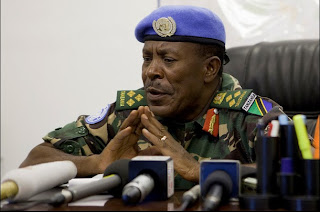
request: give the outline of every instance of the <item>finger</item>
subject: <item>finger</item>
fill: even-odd
[[[121,130],[129,126],[131,126],[136,127],[140,125],[141,121],[140,117],[142,116],[140,115],[144,113],[144,108],[143,106],[139,106],[138,110],[133,110],[129,115],[124,121],[121,126],[120,129]],[[141,130],[140,132],[141,135]],[[141,127],[139,128],[141,129]]]
[[[142,129],[144,128],[144,125],[140,122],[138,126],[137,126],[135,130],[135,135],[136,133],[139,137],[142,133]]]
[[[151,142],[151,143],[159,148],[163,148],[165,144],[165,142],[161,141],[158,137],[149,131],[148,129],[144,128],[142,130],[143,135]]]
[[[144,112],[144,106],[139,106],[138,110],[137,111],[138,113],[133,123],[133,124],[136,128],[136,131],[140,133],[141,135],[141,131],[143,127],[143,125],[141,123],[141,116]]]
[[[168,133],[164,126],[159,122],[156,120],[152,120],[156,118],[150,117],[149,118],[146,114],[142,114],[141,117],[141,121],[144,127],[151,133],[155,135],[159,139],[166,135],[168,135]]]
[[[155,116],[148,106],[145,106],[145,110],[144,111],[147,116],[149,117],[153,116],[151,117],[155,117]]]
[[[131,133],[132,129],[131,127],[128,127],[118,132],[116,135],[110,142],[107,146],[108,149],[114,151],[118,150],[124,143],[124,142],[126,139]]]
[[[133,114],[136,116],[132,119],[134,119],[132,123],[132,125],[136,125],[140,124],[141,120],[140,119],[141,116],[144,112],[144,106],[139,106],[138,111],[137,109],[137,114]]]
[[[147,108],[145,114],[148,118],[149,119],[151,124],[155,125],[159,130],[160,128],[160,131],[166,131],[165,127],[157,120],[152,112],[149,108]]]
[[[142,114],[145,112],[145,107],[147,106],[139,106],[138,110],[139,114],[139,118],[141,115]]]
[[[136,118],[137,119],[139,114],[137,110],[133,110],[125,120],[124,120],[119,129],[120,131],[128,127],[129,126],[134,125],[134,122],[137,122]]]
[[[130,126],[128,127],[127,127],[124,129],[118,132],[113,139],[120,141],[122,141],[126,139],[132,132],[132,127]]]

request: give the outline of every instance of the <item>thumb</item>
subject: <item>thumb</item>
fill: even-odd
[[[128,127],[124,129],[119,131],[116,135],[110,142],[107,146],[106,148],[108,148],[108,149],[113,151],[118,150],[119,147],[123,145],[123,142],[131,133],[132,128],[130,127]]]
[[[132,128],[133,127],[129,126],[124,129],[119,131],[114,138],[114,139],[122,141],[123,140],[128,136],[131,134]]]

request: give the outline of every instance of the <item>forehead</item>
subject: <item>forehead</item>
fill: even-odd
[[[199,46],[199,44],[187,42],[176,42],[158,41],[145,41],[144,47],[143,48],[143,52],[148,51],[158,51],[162,52],[162,51],[166,52],[179,53],[185,52],[184,53],[188,52],[192,52],[198,48]]]

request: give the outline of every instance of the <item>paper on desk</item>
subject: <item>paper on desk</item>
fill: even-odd
[[[92,196],[85,198],[79,200],[74,202],[68,203],[68,206],[101,206],[101,207],[105,205],[105,203],[110,199],[114,197],[111,195],[95,195],[93,196]]]

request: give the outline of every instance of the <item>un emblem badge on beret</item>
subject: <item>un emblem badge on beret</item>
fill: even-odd
[[[154,20],[152,24],[154,30],[159,36],[163,37],[172,36],[176,31],[176,24],[173,18],[172,17],[164,18],[166,17],[162,17],[157,20],[158,21]]]

